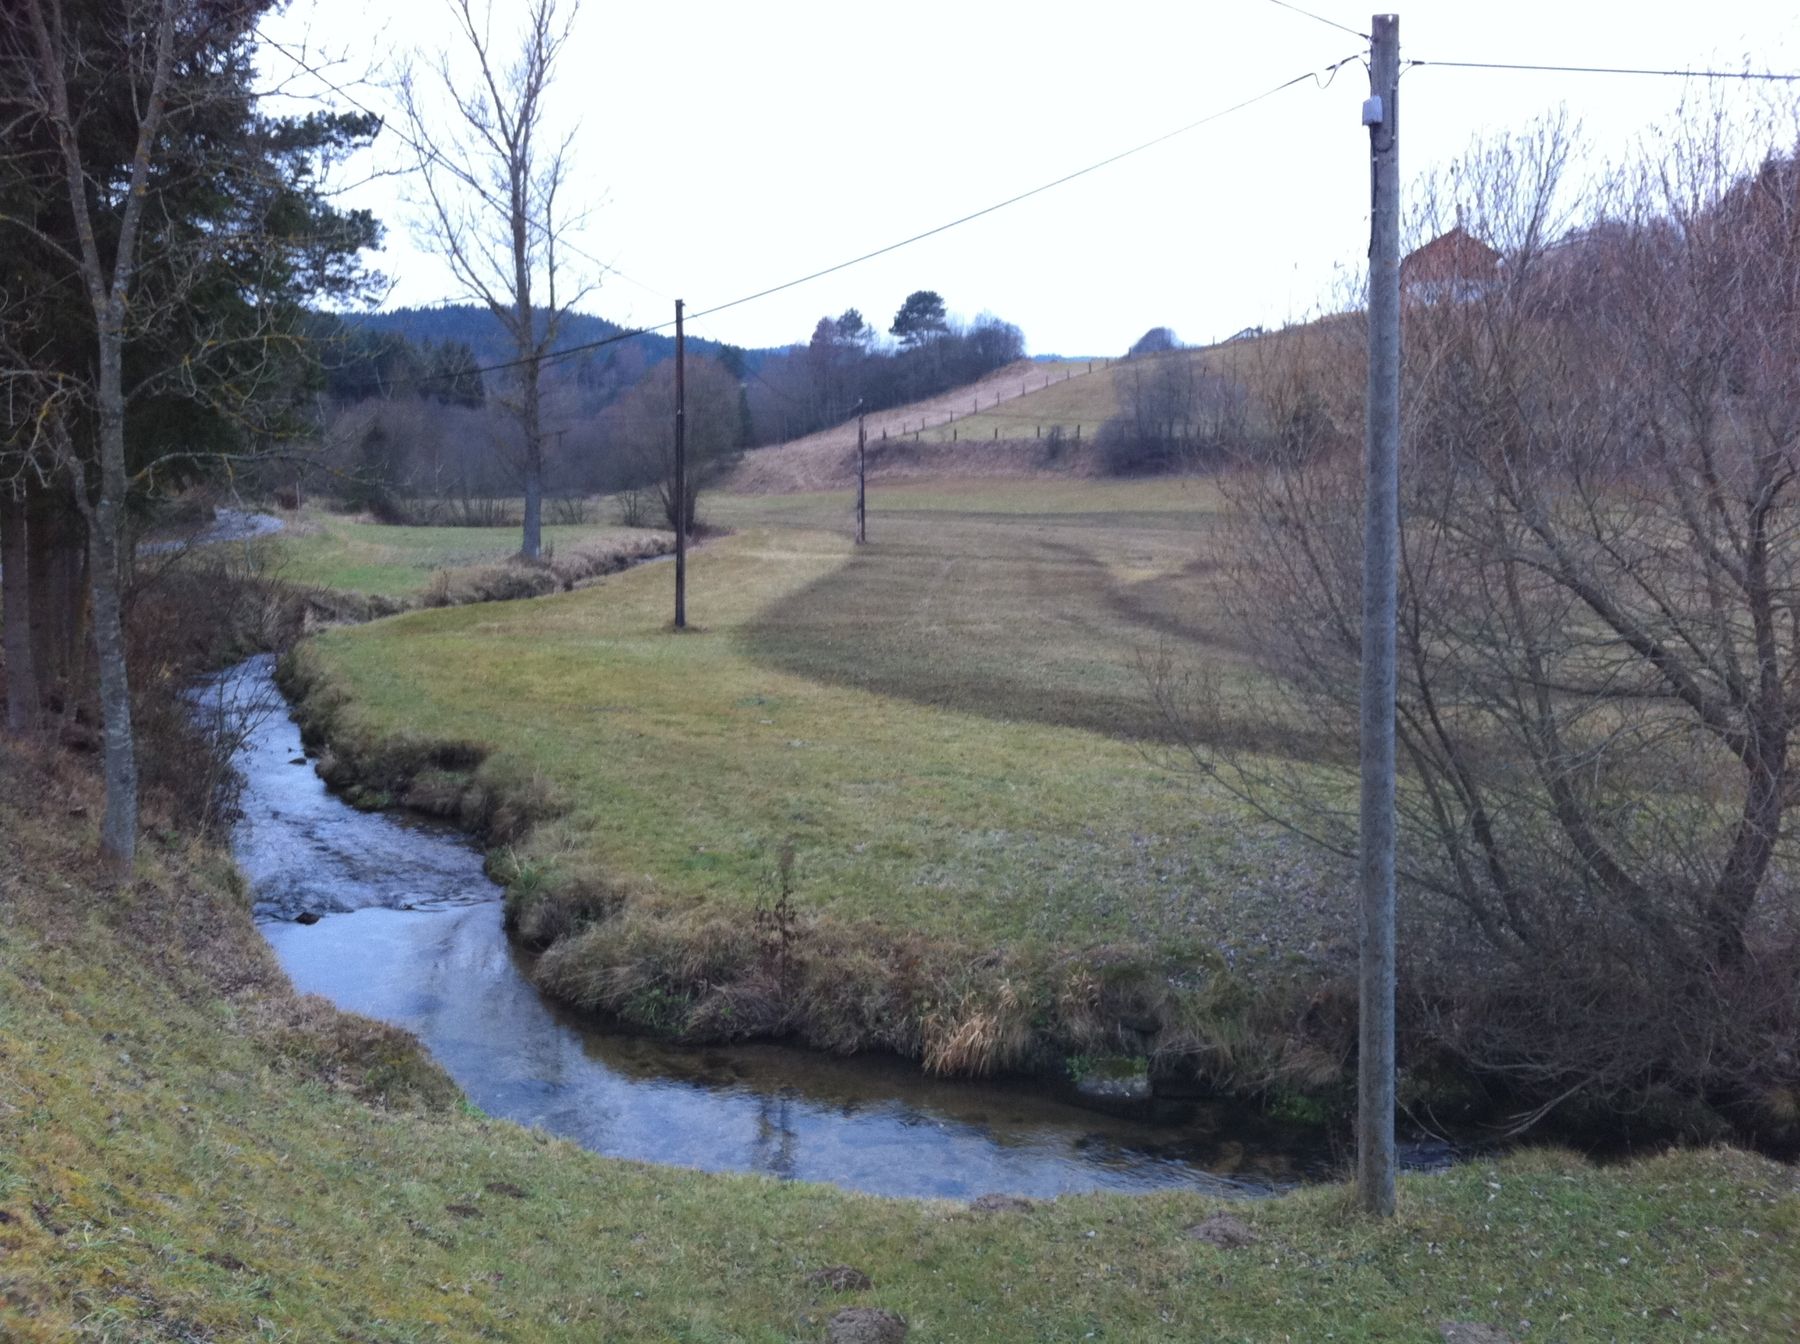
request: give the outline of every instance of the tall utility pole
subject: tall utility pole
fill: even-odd
[[[675,379],[676,401],[674,430],[675,572],[674,629],[681,630],[686,628],[685,608],[686,552],[688,499],[686,477],[685,427],[685,380],[684,301],[677,299],[675,303]]]
[[[1362,1210],[1383,1217],[1395,1212],[1395,735],[1400,329],[1398,144],[1399,16],[1378,13],[1372,17],[1371,93],[1362,115],[1370,133],[1372,198],[1368,307],[1368,368],[1362,619],[1359,878],[1361,905],[1357,1195]]]
[[[855,541],[859,545],[867,542],[866,519],[866,455],[865,416],[863,403],[859,401],[857,408],[858,421],[857,442],[857,487]]]

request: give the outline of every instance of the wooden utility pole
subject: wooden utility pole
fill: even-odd
[[[860,400],[857,407],[858,419],[857,444],[857,488],[855,542],[860,545],[867,542],[866,519],[866,455],[865,416],[863,404]]]
[[[1371,97],[1364,103],[1363,122],[1369,127],[1372,189],[1368,293],[1368,367],[1362,616],[1359,885],[1361,905],[1357,1195],[1361,1209],[1377,1216],[1392,1216],[1395,1210],[1395,734],[1400,332],[1398,132],[1399,16],[1378,13],[1372,17]]]
[[[675,590],[674,629],[681,630],[686,628],[685,604],[686,548],[688,513],[685,440],[685,380],[684,301],[677,299],[675,303],[675,378],[676,400],[674,432],[674,483],[676,548],[675,553]]]

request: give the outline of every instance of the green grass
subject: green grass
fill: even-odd
[[[813,911],[968,943],[1036,939],[1067,948],[1109,941],[1203,943],[1251,951],[1321,936],[1295,926],[1290,847],[1145,749],[1164,731],[1136,660],[1164,644],[1231,664],[1229,640],[1210,623],[1207,547],[1219,503],[1207,486],[1042,485],[879,492],[870,545],[857,552],[824,524],[843,518],[844,496],[718,500],[713,515],[745,530],[703,548],[692,560],[689,636],[670,635],[668,569],[635,570],[594,591],[522,604],[422,613],[318,638],[306,660],[351,703],[337,726],[354,739],[479,742],[517,775],[537,775],[565,811],[526,846],[552,863],[567,856],[671,894],[746,907],[766,895],[775,849],[791,840],[799,850],[800,899]]]
[[[1261,1238],[1251,1249],[1222,1251],[1184,1234],[1217,1206],[1191,1195],[1065,1198],[1025,1212],[986,1216],[943,1202],[895,1202],[755,1177],[712,1176],[612,1161],[461,1106],[399,1035],[290,995],[220,857],[166,838],[150,844],[136,881],[120,889],[97,881],[89,859],[96,789],[64,763],[7,755],[0,765],[0,1337],[10,1341],[682,1341],[822,1341],[830,1313],[852,1303],[902,1312],[916,1341],[1438,1341],[1443,1321],[1485,1322],[1534,1341],[1789,1340],[1800,1330],[1800,1202],[1793,1169],[1731,1151],[1690,1152],[1602,1170],[1560,1153],[1529,1153],[1401,1183],[1399,1217],[1375,1224],[1351,1214],[1343,1191],[1326,1187],[1234,1210]],[[839,1263],[866,1270],[873,1287],[839,1294],[808,1284],[807,1273]]]
[[[290,523],[291,531],[262,544],[275,574],[292,583],[324,587],[369,596],[404,598],[419,594],[439,571],[501,564],[518,553],[520,538],[519,526],[488,528],[440,527],[393,527],[310,511]],[[651,535],[645,530],[588,524],[544,526],[543,542],[551,550],[610,546]]]

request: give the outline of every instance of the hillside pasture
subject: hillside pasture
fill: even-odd
[[[1335,317],[1251,338],[1126,360],[1019,361],[969,387],[866,417],[869,479],[920,485],[941,477],[1050,479],[1095,475],[1100,469],[1095,449],[1107,423],[1132,412],[1141,379],[1166,377],[1171,369],[1222,378],[1257,397],[1270,392],[1281,402],[1279,387],[1298,370],[1340,355],[1350,334],[1343,319]],[[856,425],[854,421],[789,443],[751,451],[725,484],[730,491],[743,494],[814,493],[854,486]]]
[[[925,428],[924,440],[931,441],[930,428],[977,417],[979,408],[1020,404],[1045,388],[1078,383],[1104,370],[1104,361],[1045,361],[1019,360],[967,386],[939,395],[866,415],[864,428],[868,443],[896,448],[915,441],[915,432]],[[750,451],[725,485],[736,494],[829,490],[854,481],[857,423],[853,418],[840,425],[787,443]],[[907,458],[890,451],[889,462],[871,461],[874,470],[907,470]],[[948,464],[935,459],[912,468],[913,475],[945,471]],[[953,470],[982,472],[981,463],[958,464]]]

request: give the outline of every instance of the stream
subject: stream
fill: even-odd
[[[256,920],[298,990],[413,1031],[482,1111],[548,1130],[608,1156],[717,1171],[756,1172],[891,1196],[967,1198],[990,1192],[1049,1198],[1066,1192],[1184,1189],[1216,1195],[1258,1197],[1335,1174],[1336,1166],[1315,1135],[1290,1134],[1252,1108],[1213,1103],[1155,1102],[1130,1115],[1094,1110],[1044,1082],[934,1080],[903,1059],[836,1057],[768,1043],[694,1049],[609,1029],[559,1008],[540,994],[502,928],[500,889],[484,875],[481,854],[456,831],[408,816],[359,812],[328,792],[310,765],[263,655],[210,681],[204,693],[260,712],[238,763],[247,783],[232,847],[253,888]]]

